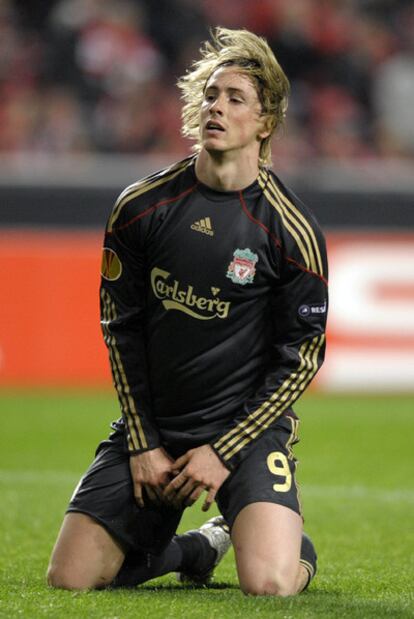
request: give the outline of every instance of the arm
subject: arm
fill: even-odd
[[[158,431],[152,417],[144,332],[145,308],[144,258],[139,239],[135,238],[132,230],[122,233],[113,229],[105,233],[102,267],[102,274],[100,294],[101,308],[101,327],[108,350],[113,379],[127,431],[127,441],[128,449],[131,454],[137,454],[160,446]]]
[[[266,429],[275,424],[279,416],[294,403],[307,387],[323,362],[325,347],[325,332],[327,312],[326,254],[322,237],[318,242],[325,276],[315,273],[301,265],[299,261],[289,258],[284,258],[280,282],[274,292],[272,303],[273,327],[273,338],[270,362],[261,384],[254,394],[245,403],[242,410],[232,424],[212,443],[212,447],[225,466],[231,470],[245,458],[255,441]]]
[[[158,430],[152,415],[145,340],[145,286],[143,240],[140,236],[140,226],[126,226],[122,219],[118,229],[109,225],[105,235],[102,265],[102,273],[100,294],[101,304],[101,325],[105,342],[108,348],[112,374],[126,428],[127,447],[130,454],[130,467],[136,501],[141,508],[144,504],[144,489],[149,499],[156,502],[163,499],[161,489],[170,479],[172,460],[166,452],[161,448]]]

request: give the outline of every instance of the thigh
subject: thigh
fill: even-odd
[[[107,586],[111,583],[121,567],[125,557],[124,551],[112,536],[107,532],[105,528],[88,516],[81,513],[68,513],[65,517],[54,548],[49,565],[48,576],[49,584],[55,587],[70,589],[80,589],[101,588]]]
[[[234,523],[231,534],[240,586],[245,593],[260,594],[291,594],[296,592],[299,575],[299,565],[302,530],[302,518],[291,509],[281,505],[263,502],[249,504],[239,512]]]

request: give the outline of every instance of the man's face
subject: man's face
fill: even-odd
[[[207,82],[200,114],[200,124],[201,144],[209,152],[233,152],[237,154],[246,154],[258,157],[261,140],[270,134],[265,127],[265,121],[261,113],[261,106],[257,92],[250,78],[235,67],[222,67],[215,71]]]

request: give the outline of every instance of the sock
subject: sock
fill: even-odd
[[[157,555],[149,553],[131,553],[127,555],[121,568],[111,585],[112,588],[123,587],[134,587],[149,580],[180,569],[183,557],[183,552],[179,543],[177,543],[177,537],[174,537],[165,550],[161,553]]]
[[[182,560],[179,571],[190,574],[200,575],[211,569],[214,564],[217,555],[217,551],[211,547],[205,536],[196,531],[190,531],[177,537],[176,540],[182,550]]]
[[[210,545],[207,539],[196,531],[192,531],[179,536],[175,536],[167,547],[162,553],[157,555],[149,553],[131,553],[127,555],[119,572],[111,584],[111,588],[126,587],[134,587],[154,578],[176,571],[188,572],[198,574],[210,569],[216,557],[216,552]]]
[[[314,577],[316,573],[317,569],[317,555],[313,544],[310,538],[303,532],[302,537],[300,559],[300,564],[305,568],[309,575],[308,580],[302,590],[303,591],[308,587],[311,581]]]

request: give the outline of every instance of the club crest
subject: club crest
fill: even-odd
[[[244,285],[253,283],[256,272],[256,265],[259,257],[248,248],[245,249],[238,249],[234,251],[233,259],[229,265],[226,276],[233,281],[233,283]]]

